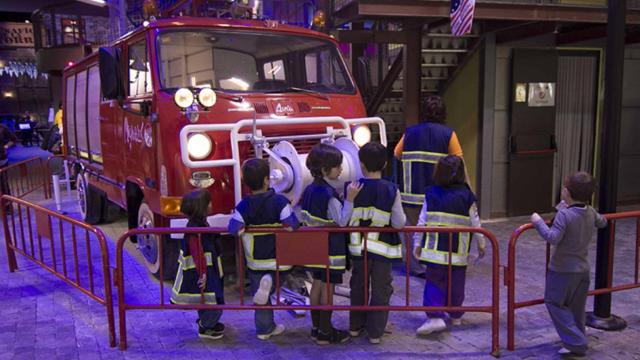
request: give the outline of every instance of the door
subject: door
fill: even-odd
[[[512,81],[508,168],[507,215],[512,216],[524,215],[533,212],[546,212],[552,209],[555,143],[556,83],[558,63],[558,53],[554,50],[514,49],[512,64]]]
[[[157,169],[156,146],[150,114],[153,99],[151,69],[148,53],[148,46],[146,37],[142,36],[133,40],[126,46],[125,56],[126,62],[124,67],[126,80],[125,87],[126,97],[122,105],[123,113],[122,121],[123,157],[122,161],[128,174],[142,180],[147,188],[157,188]]]

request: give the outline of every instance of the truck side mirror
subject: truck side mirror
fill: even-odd
[[[101,47],[99,50],[99,67],[102,93],[105,98],[110,100],[115,99],[121,100],[124,95],[123,77],[121,63],[120,61],[121,53],[120,49],[112,47]]]

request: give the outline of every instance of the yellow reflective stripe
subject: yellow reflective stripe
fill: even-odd
[[[404,189],[407,193],[408,192],[412,191],[412,162],[410,162],[402,161],[403,171],[403,175]]]
[[[306,210],[302,210],[301,214],[302,220],[307,226],[324,226],[334,224],[334,221],[321,218],[313,215]]]
[[[256,259],[253,257],[255,241],[254,240],[254,236],[263,235],[268,235],[273,233],[256,234],[250,233],[244,233],[242,237],[243,242],[243,246],[245,250],[245,256],[247,263],[247,265],[250,269],[258,271],[267,270],[276,270],[276,263],[275,259]],[[279,265],[280,270],[289,270],[292,266],[283,265]]]
[[[403,192],[401,192],[401,201],[405,203],[415,204],[418,205],[422,205],[424,201],[425,195],[423,194],[415,194]],[[410,188],[406,188],[404,189],[410,191]]]
[[[182,269],[185,270],[196,269],[195,262],[192,256],[183,256],[183,252],[181,250],[179,256],[178,261]],[[204,254],[206,261],[206,265],[209,266],[213,266],[213,263],[212,256],[211,252],[205,252]]]
[[[380,227],[385,226],[389,223],[391,217],[391,213],[376,208],[376,207],[371,206],[369,207],[358,207],[353,209],[352,215],[350,221],[350,226],[355,226],[359,225],[359,221],[365,221],[372,220],[372,226]]]
[[[444,265],[449,265],[449,253],[422,249],[420,256],[420,260]],[[451,264],[458,266],[463,266],[467,265],[467,255],[459,255],[455,253],[452,253],[451,260]]]
[[[448,155],[444,153],[431,152],[421,151],[406,151],[402,153],[401,161],[406,162],[424,162],[428,163],[435,164],[442,158]]]
[[[401,244],[391,245],[378,240],[380,232],[369,232],[367,235],[367,251],[373,253],[389,258],[393,259],[401,257]],[[351,241],[349,247],[350,253],[355,256],[361,256],[364,246],[362,242],[360,233],[351,233]]]

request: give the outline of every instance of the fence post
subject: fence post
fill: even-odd
[[[8,216],[5,206],[12,206],[10,202],[6,200],[0,193],[1,198],[0,199],[0,215],[2,218],[6,249],[8,261],[9,269],[11,273],[18,269],[17,262],[14,251],[12,245],[13,243],[9,229],[7,216]]]

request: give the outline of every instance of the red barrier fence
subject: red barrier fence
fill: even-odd
[[[10,195],[18,198],[22,198],[40,189],[43,190],[45,199],[51,198],[50,189],[50,172],[46,161],[36,157],[30,159],[15,163],[0,169],[0,195]]]
[[[107,244],[104,234],[99,230],[82,222],[48,209],[8,195],[2,195],[1,200],[0,213],[2,217],[6,249],[10,273],[18,269],[15,253],[22,255],[105,307],[107,316],[110,346],[115,347],[115,329],[112,288],[110,273],[110,263]],[[97,243],[99,247],[101,260],[101,279],[103,284],[103,294],[97,293],[100,273],[94,273],[91,244]]]
[[[130,230],[119,238],[116,247],[116,265],[114,280],[118,293],[118,303],[120,338],[120,347],[123,351],[127,346],[126,321],[126,312],[132,310],[200,310],[204,309],[235,310],[331,310],[346,311],[350,310],[361,311],[449,311],[481,312],[491,314],[492,324],[492,355],[499,356],[499,259],[498,242],[492,233],[481,228],[407,227],[400,230],[389,228],[376,228],[375,232],[434,233],[448,233],[451,246],[454,233],[475,233],[484,235],[492,244],[492,275],[491,304],[484,306],[416,306],[410,304],[409,267],[406,263],[406,300],[404,305],[375,306],[365,305],[358,306],[328,305],[311,306],[305,305],[284,305],[279,302],[279,272],[276,272],[277,303],[273,305],[262,305],[244,304],[244,286],[240,286],[240,304],[208,305],[203,303],[195,305],[176,305],[165,302],[164,282],[159,281],[160,300],[159,304],[127,303],[125,296],[126,290],[124,274],[123,252],[126,239],[133,235],[154,235],[158,237],[161,254],[166,241],[178,241],[166,235],[177,233],[186,234],[209,234],[226,232],[225,228],[136,229]],[[250,233],[276,233],[276,266],[285,265],[301,265],[301,262],[327,265],[328,253],[328,245],[310,245],[327,238],[328,232],[339,233],[359,232],[364,233],[371,232],[372,228],[337,228],[321,227],[319,228],[301,228],[293,232],[289,232],[281,228],[262,228],[246,229]],[[367,275],[367,248],[366,236],[364,236],[363,264]],[[243,261],[239,261],[240,284],[244,284],[245,269]],[[449,263],[448,303],[451,304],[451,263]],[[236,247],[239,255],[244,256],[242,241],[238,238]],[[164,279],[162,257],[159,257],[160,265],[159,279]],[[411,256],[411,247],[405,246],[407,258]],[[368,289],[367,276],[365,275],[364,289]],[[300,241],[300,236],[304,232],[305,241]],[[315,250],[324,246],[324,252]],[[304,259],[300,258],[299,254],[304,254]],[[368,304],[366,294],[364,303]],[[448,257],[451,259],[451,249]],[[297,234],[296,241],[292,241]],[[312,253],[316,255],[314,260]]]
[[[640,211],[633,211],[611,214],[606,214],[605,217],[609,222],[607,229],[610,233],[609,252],[610,256],[609,261],[609,266],[607,274],[607,287],[589,291],[589,295],[595,295],[636,288],[640,288],[639,275],[640,251]],[[634,283],[613,286],[613,273],[616,221],[622,219],[633,219],[636,218],[636,230]],[[516,264],[516,245],[518,240],[522,234],[529,230],[534,229],[533,225],[529,223],[521,226],[512,233],[509,243],[508,252],[508,266],[505,272],[505,286],[507,286],[507,349],[511,351],[515,350],[515,311],[520,308],[543,304],[545,299],[541,298],[516,302],[515,298],[516,294],[516,284],[515,280]],[[546,260],[545,270],[548,266],[550,255],[550,247],[547,243]]]

